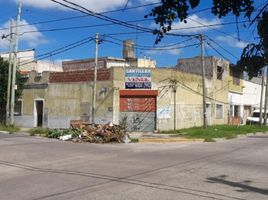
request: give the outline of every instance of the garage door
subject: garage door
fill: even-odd
[[[127,128],[128,131],[154,131],[156,128],[156,99],[157,91],[153,90],[134,90],[136,91],[130,90],[124,90],[120,91],[120,121],[125,121]]]

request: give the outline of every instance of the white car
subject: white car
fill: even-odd
[[[260,114],[260,110],[254,110],[251,116],[249,117],[247,117],[246,124],[258,124],[259,122]],[[268,110],[267,112],[267,117],[268,115]],[[266,125],[268,121],[268,117],[267,120]],[[263,121],[265,119],[262,119],[262,123]],[[264,112],[262,112],[263,114],[264,117]]]

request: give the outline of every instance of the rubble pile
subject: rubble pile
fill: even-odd
[[[80,136],[76,138],[71,139],[75,142],[80,142],[101,143],[109,143],[113,142],[120,143],[128,143],[130,142],[129,137],[124,127],[119,125],[115,125],[111,123],[105,124],[106,125],[94,124],[90,124],[84,125],[86,124],[78,125],[77,122],[75,126],[71,124],[72,128],[80,128],[81,132]]]

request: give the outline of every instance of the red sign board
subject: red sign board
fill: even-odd
[[[120,112],[155,112],[156,110],[156,98],[154,97],[120,97]]]

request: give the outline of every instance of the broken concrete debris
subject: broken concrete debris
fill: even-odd
[[[126,130],[123,126],[119,125],[114,125],[113,123],[109,123],[104,125],[96,124],[87,124],[83,122],[79,122],[78,120],[76,121],[71,121],[71,129],[75,129],[80,131],[80,134],[76,135],[72,134],[64,135],[60,136],[59,139],[64,141],[71,140],[74,142],[80,142],[101,143],[114,143],[112,142],[119,143],[129,143],[130,141],[129,136],[126,132]]]

